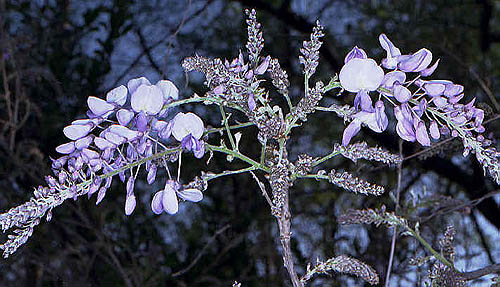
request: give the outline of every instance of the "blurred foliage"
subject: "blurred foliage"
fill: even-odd
[[[0,46],[8,72],[20,82],[9,81],[9,86],[19,103],[18,116],[28,115],[13,137],[6,114],[7,102],[1,100],[3,130],[0,139],[0,210],[5,210],[28,199],[34,186],[41,184],[56,146],[64,142],[62,128],[73,119],[84,116],[87,96],[102,96],[109,89],[139,75],[146,75],[153,81],[163,77],[174,80],[184,96],[205,91],[199,74],[184,75],[180,67],[181,58],[197,53],[212,57],[234,58],[247,41],[243,7],[255,7],[264,30],[265,52],[279,58],[282,66],[290,74],[292,103],[299,100],[303,81],[298,62],[298,51],[318,18],[328,31],[316,79],[326,81],[340,69],[345,54],[356,44],[376,59],[383,57],[377,36],[384,31],[406,54],[427,46],[441,62],[435,76],[463,84],[469,97],[494,107],[488,93],[500,101],[497,91],[500,66],[499,4],[492,1],[352,1],[243,1],[174,1],[170,0],[140,1],[107,0],[101,1],[40,0],[36,1],[2,1],[2,30]],[[39,227],[29,242],[11,258],[0,261],[0,286],[230,286],[235,279],[244,286],[290,286],[281,258],[277,226],[254,181],[249,176],[239,175],[212,182],[201,204],[184,204],[176,216],[153,216],[149,206],[153,192],[162,188],[161,183],[151,186],[136,184],[142,200],[131,217],[126,217],[123,212],[125,190],[122,183],[116,182],[103,202],[95,208],[94,199],[68,202],[55,211],[52,221]],[[444,208],[451,201],[465,208],[439,213],[421,224],[422,233],[435,247],[446,225],[453,224],[457,230],[457,261],[466,269],[498,262],[499,248],[492,243],[499,238],[499,205],[490,196],[473,207],[466,204],[497,189],[473,160],[461,160],[459,150],[449,149],[426,159],[414,158],[404,163],[401,212],[412,220],[420,220]],[[386,206],[395,208],[390,194],[396,187],[396,170],[363,162],[355,164],[346,159],[337,159],[321,168],[340,167],[386,187],[388,193],[379,198],[357,196],[329,185],[311,180],[298,183],[292,188],[293,246],[299,274],[303,274],[307,263],[341,254],[346,254],[367,262],[384,278],[387,266],[392,230],[367,226],[338,227],[334,219],[347,209]],[[319,112],[293,134],[289,151],[292,158],[303,152],[318,156],[329,151],[340,138],[344,127],[341,119]],[[421,286],[429,266],[417,267],[408,265],[409,258],[423,255],[424,251],[413,239],[398,238],[392,279],[402,286]],[[239,162],[228,163],[224,157],[215,156],[208,164],[190,158],[183,161],[182,179],[189,180],[203,170],[219,171],[245,167]],[[398,153],[395,134],[378,135],[365,130],[357,137]],[[361,286],[363,282],[335,274],[333,278],[318,277],[310,286]],[[243,136],[242,152],[254,156],[259,152],[255,139],[255,130],[250,129]],[[217,110],[206,110],[203,115],[207,124],[217,124],[220,120]],[[353,101],[351,96],[335,97],[333,93],[324,103]],[[404,143],[404,154],[408,156],[420,150],[418,146]],[[499,123],[493,122],[486,129],[499,131]],[[202,107],[187,107],[199,112]]]

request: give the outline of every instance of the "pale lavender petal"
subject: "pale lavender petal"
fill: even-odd
[[[83,155],[88,159],[96,159],[100,156],[98,152],[85,148],[82,151],[82,155]]]
[[[383,101],[380,100],[375,103],[375,119],[378,126],[381,131],[383,131],[387,128],[388,122],[388,118],[386,114],[385,113],[385,107]]]
[[[248,108],[252,111],[256,108],[256,104],[255,99],[253,94],[250,94],[248,97]]]
[[[415,134],[411,125],[405,125],[405,121],[398,121],[397,125],[396,126],[396,130],[399,136],[404,140],[412,142],[416,140]]]
[[[95,136],[91,135],[86,137],[76,140],[78,141],[75,141],[75,145],[76,149],[81,150],[85,148],[89,147],[89,146],[93,141],[94,137]]]
[[[115,106],[114,105],[109,103],[102,99],[96,97],[90,96],[92,97],[88,97],[87,103],[90,110],[93,114],[97,116],[101,116],[113,110]]]
[[[74,142],[70,142],[58,146],[57,148],[56,146],[56,151],[59,153],[64,154],[68,154],[72,153],[75,149],[75,144]]]
[[[107,132],[103,134],[106,140],[107,140],[113,144],[115,145],[119,145],[123,144],[126,140],[127,139],[119,135],[108,131],[109,132]]]
[[[255,70],[255,74],[260,75],[264,74],[267,70],[268,69],[271,57],[269,56],[267,56],[263,61]]]
[[[444,95],[448,97],[455,96],[463,92],[464,88],[462,85],[454,84],[447,84],[445,87]]]
[[[430,64],[432,60],[432,54],[428,49],[424,48],[421,49],[404,60],[399,62],[398,67],[400,69],[405,72],[419,72],[427,68]]]
[[[162,213],[164,210],[162,203],[163,197],[163,190],[159,190],[161,191],[156,192],[152,200],[151,205],[152,212],[158,215]]]
[[[141,85],[136,90],[131,97],[131,105],[132,109],[136,112],[144,112],[149,115],[154,115],[158,114],[161,110],[163,106],[164,102],[164,98],[161,90],[157,86],[153,86]]]
[[[411,92],[406,87],[399,84],[395,84],[393,89],[394,97],[401,103],[405,103],[409,101],[412,96]]]
[[[84,119],[76,120],[71,123],[73,125],[85,125],[90,124],[88,125],[94,126],[101,123],[104,120],[100,118],[93,118],[91,119]]]
[[[432,66],[425,69],[421,71],[420,70],[420,75],[424,77],[431,76],[429,75],[433,74],[437,67],[438,67],[440,59],[438,59]]]
[[[204,130],[204,125],[202,120],[196,114],[190,113],[185,114],[181,112],[175,116],[173,120],[172,133],[177,141],[182,141],[187,135],[191,134],[194,138],[199,139],[202,137]]]
[[[388,69],[392,69],[396,68],[398,62],[397,61],[396,57],[400,55],[402,55],[401,54],[400,50],[396,47],[394,45],[388,38],[385,34],[381,34],[379,37],[379,41],[382,48],[386,51],[387,55],[386,59],[383,60],[383,66]]]
[[[159,137],[166,140],[167,139],[172,135],[173,121],[170,121],[159,133]]]
[[[444,97],[436,96],[438,97],[434,97],[433,96],[432,101],[435,105],[435,106],[439,108],[443,107],[447,105],[447,101]]]
[[[145,132],[147,129],[148,120],[144,112],[141,112],[136,116],[135,121],[135,125],[140,132]]]
[[[362,49],[361,49],[356,46],[345,56],[344,63],[346,63],[355,58],[366,59],[367,57],[367,56],[366,52]]]
[[[96,205],[98,205],[103,199],[105,197],[107,188],[105,187],[101,187],[99,190],[96,201]]]
[[[436,140],[440,138],[440,134],[438,125],[436,121],[432,121],[429,129],[431,137]]]
[[[119,125],[114,124],[116,125],[110,125],[109,130],[110,132],[123,137],[127,138],[127,140],[131,140],[135,139],[140,136],[140,133],[138,131],[134,131],[129,129],[126,127]]]
[[[178,212],[178,200],[176,194],[176,192],[172,186],[172,185],[167,182],[167,183],[163,192],[162,203],[164,210],[168,213],[172,215]]]
[[[132,195],[127,195],[125,205],[125,213],[127,216],[131,215],[134,210],[136,206],[136,198],[134,194],[130,194]]]
[[[155,164],[152,164],[149,169],[147,176],[147,180],[148,184],[152,184],[155,180],[156,176],[157,168]]]
[[[126,109],[121,109],[116,113],[116,117],[120,125],[125,126],[129,124],[134,115],[134,112]]]
[[[416,138],[419,143],[424,146],[430,146],[430,141],[426,126],[425,127],[425,123],[422,121],[420,121],[416,129]]]
[[[146,85],[148,86],[152,84],[144,77],[139,77],[141,78],[131,79],[127,84],[128,90],[130,94],[133,94],[140,85]]]
[[[126,189],[127,195],[129,195],[133,194],[135,182],[135,178],[132,176],[130,176],[127,181],[126,185]]]
[[[191,188],[192,189],[185,189],[177,192],[177,193],[179,196],[181,198],[188,201],[194,202],[198,202],[202,200],[203,199],[203,195],[201,191],[200,190]]]
[[[106,94],[106,101],[110,103],[114,103],[120,106],[122,106],[126,103],[127,97],[127,89],[124,85],[120,85],[120,86],[113,89]]]
[[[167,80],[161,80],[156,83],[156,85],[161,91],[165,101],[173,100],[177,100],[179,97],[179,93],[177,88],[171,81]]]
[[[251,78],[255,75],[254,74],[253,70],[250,70],[245,73],[245,78],[248,80],[253,79]]]
[[[484,111],[481,109],[476,108],[474,113],[475,115],[474,125],[475,127],[479,127],[483,122],[484,118]]]
[[[213,89],[213,93],[218,96],[224,95],[223,94],[225,90],[225,89],[224,85],[220,84],[222,85],[219,85]]]
[[[359,120],[355,119],[346,127],[346,128],[343,133],[342,144],[343,146],[347,146],[351,140],[353,136],[357,134],[360,130],[361,126],[361,122]]]
[[[152,129],[155,131],[160,131],[165,128],[168,124],[166,121],[159,120],[155,120],[153,119]]]
[[[196,140],[196,147],[193,149],[194,155],[197,158],[202,158],[205,152],[205,146],[203,141],[201,140]]]
[[[63,130],[63,134],[64,132],[65,136],[72,140],[76,140],[83,137],[88,135],[92,128],[92,125],[87,124],[85,125],[74,125],[66,126]]]
[[[461,94],[457,96],[451,96],[448,100],[449,103],[453,104],[457,104],[464,96],[464,94]]]
[[[367,112],[361,111],[354,115],[354,117],[364,124],[366,125],[372,130],[379,133],[383,131],[381,128],[378,124],[376,118],[376,113],[374,112]]]
[[[419,102],[417,106],[413,107],[414,112],[419,116],[417,117],[422,117],[422,116],[425,111],[427,107],[427,100],[424,98],[422,98]]]
[[[373,112],[373,105],[372,100],[368,93],[364,91],[361,91],[360,102],[361,110],[364,111],[369,112]]]
[[[406,75],[404,72],[398,71],[394,71],[387,73],[384,77],[383,82],[382,80],[381,86],[386,87],[384,88],[392,89],[395,83],[403,84],[406,80]]]
[[[341,84],[344,89],[350,92],[359,92],[360,90],[373,91],[377,89],[380,85],[384,77],[384,73],[382,69],[377,64],[373,59],[362,59],[356,58],[351,60],[343,66],[341,70],[339,75],[339,79]]]

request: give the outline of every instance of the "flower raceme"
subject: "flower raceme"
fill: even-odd
[[[359,131],[363,124],[379,134],[387,128],[388,120],[385,111],[384,99],[393,108],[395,117],[397,121],[396,132],[403,140],[412,142],[416,141],[425,146],[429,146],[432,139],[438,140],[441,135],[449,134],[462,137],[471,136],[476,133],[478,142],[483,142],[484,138],[480,135],[484,130],[482,123],[484,116],[484,111],[474,106],[474,100],[465,105],[458,102],[464,97],[462,86],[446,80],[423,80],[422,77],[428,77],[436,70],[439,60],[432,64],[432,53],[427,49],[423,48],[413,54],[403,55],[400,50],[389,39],[385,34],[379,36],[379,41],[387,56],[381,62],[381,66],[367,56],[366,52],[356,46],[345,56],[345,63],[340,72],[339,79],[343,88],[349,92],[357,93],[353,103],[356,111],[352,118],[352,122],[344,130],[342,142],[345,147]],[[375,92],[379,94],[374,107],[369,92]],[[418,73],[414,79],[407,81],[407,76],[411,73]],[[382,67],[389,70],[386,74]]]
[[[55,148],[63,156],[53,161],[53,167],[57,180],[53,176],[47,179],[51,191],[64,188],[77,189],[78,184],[90,180],[87,192],[89,198],[97,192],[97,205],[101,202],[112,182],[112,176],[107,175],[117,171],[120,178],[126,185],[125,215],[129,215],[134,211],[136,204],[136,197],[134,193],[134,186],[139,167],[134,171],[134,163],[144,159],[148,184],[155,182],[159,163],[148,159],[161,149],[175,148],[180,142],[180,148],[193,152],[197,158],[203,157],[205,150],[202,138],[204,131],[203,121],[193,113],[177,113],[170,122],[163,119],[169,115],[164,105],[178,99],[178,90],[171,81],[162,80],[153,85],[143,77],[130,80],[126,87],[122,85],[107,93],[106,100],[90,96],[87,101],[89,109],[87,113],[88,118],[74,121],[62,131],[71,141]],[[201,191],[193,189],[181,190],[179,183],[168,180],[163,195],[163,201],[159,204],[153,200],[152,208],[155,213],[161,209],[170,214],[175,214],[177,210],[177,198],[176,193],[182,199],[196,202],[202,199]],[[174,196],[167,190],[175,190]]]

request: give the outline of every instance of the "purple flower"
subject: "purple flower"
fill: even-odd
[[[109,103],[114,103],[120,106],[122,106],[126,103],[127,97],[127,89],[125,86],[121,85],[121,86],[115,88],[110,91],[106,94],[106,101]]]
[[[394,96],[400,103],[405,103],[409,101],[412,95],[410,91],[405,87],[397,83],[398,84],[394,84],[393,90]]]
[[[381,85],[382,86],[388,89],[392,89],[395,84],[398,84],[403,85],[406,80],[406,75],[404,72],[398,71],[394,71],[390,72],[385,75]]]
[[[114,105],[109,103],[102,99],[95,97],[92,96],[87,99],[88,106],[91,112],[97,117],[102,116],[107,113],[114,110],[115,106]]]
[[[172,134],[177,141],[181,142],[186,136],[190,135],[196,139],[201,139],[204,131],[204,125],[202,120],[196,115],[192,113],[188,113],[184,114],[185,113],[179,112],[173,119]]]
[[[152,200],[151,206],[152,210],[155,214],[160,214],[164,211],[172,215],[178,212],[178,202],[177,195],[183,199],[189,201],[194,202],[198,202],[203,199],[203,195],[200,190],[194,189],[187,189],[180,191],[180,184],[172,180],[167,180],[164,190],[157,191]]]
[[[256,107],[256,102],[253,94],[249,94],[248,97],[248,102],[247,100],[248,106],[248,107],[252,112]]]
[[[177,100],[179,96],[177,87],[170,81],[166,80],[160,80],[154,85],[156,86],[160,89],[164,98],[165,102],[173,100]]]
[[[346,56],[344,60],[345,65],[347,63],[354,58],[365,59],[367,58],[367,56],[366,52],[362,49],[361,49],[356,46],[346,55]]]
[[[423,48],[411,55],[399,56],[398,59],[399,59],[398,68],[404,72],[419,72],[427,68],[430,64],[432,60],[432,53],[427,49]]]
[[[267,56],[262,62],[260,65],[255,68],[255,74],[260,75],[264,74],[267,70],[268,69],[271,57],[269,56]]]
[[[430,141],[426,126],[425,127],[425,123],[423,121],[419,120],[418,123],[416,120],[416,138],[419,143],[424,146],[430,146]]]
[[[120,125],[125,126],[129,124],[134,115],[134,112],[127,109],[121,109],[117,111],[116,116],[117,119]]]
[[[75,149],[75,144],[74,142],[70,142],[58,146],[57,148],[56,146],[56,150],[58,153],[65,154],[71,154],[76,148]]]
[[[91,124],[85,124],[83,125],[72,125],[66,126],[63,130],[63,134],[64,132],[65,136],[72,140],[76,140],[83,137],[87,136],[89,132],[93,129],[93,125]]]
[[[344,89],[350,92],[358,92],[362,90],[367,91],[373,91],[377,89],[380,85],[384,77],[384,73],[382,69],[377,64],[373,59],[366,59],[354,58],[345,64],[342,68],[339,75],[339,79],[341,84]]]
[[[348,125],[344,131],[343,136],[342,143],[345,147],[348,145],[354,135],[358,133],[362,124],[366,125],[372,130],[378,133],[383,132],[387,127],[388,123],[388,119],[385,113],[385,108],[383,102],[379,100],[375,103],[375,108],[371,107],[372,112],[361,111],[357,113],[353,116],[353,121]]]
[[[136,206],[136,198],[134,194],[133,193],[131,194],[127,194],[125,205],[125,213],[127,216],[131,215],[134,210]]]
[[[154,115],[158,114],[161,110],[163,106],[164,102],[164,98],[161,90],[157,86],[145,85],[144,84],[139,86],[131,96],[131,106],[134,111],[138,113],[143,112],[149,115]]]
[[[438,67],[440,59],[438,59],[432,66],[425,69],[421,71],[420,70],[420,75],[424,77],[430,76],[436,69]]]
[[[382,47],[386,52],[387,53],[387,57],[382,61],[382,66],[383,66],[388,69],[393,69],[397,67],[398,62],[397,57],[401,55],[401,54],[400,50],[396,47],[394,45],[388,38],[385,34],[381,34],[379,37],[379,41]]]

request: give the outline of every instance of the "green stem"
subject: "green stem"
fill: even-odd
[[[340,151],[332,151],[332,152],[325,156],[317,160],[312,163],[312,167],[314,167],[336,156],[340,154]]]
[[[230,141],[231,146],[233,150],[237,150],[232,134],[230,130],[228,122],[224,108],[222,105],[219,105],[222,118],[227,134]]]
[[[439,253],[431,247],[431,245],[424,240],[419,233],[407,226],[403,226],[412,234],[412,236],[416,239],[427,249],[433,254],[433,256],[444,264],[453,269],[455,269],[452,263],[450,262]]]
[[[251,166],[243,169],[228,171],[223,171],[223,172],[218,174],[214,174],[204,177],[204,179],[208,181],[210,180],[224,176],[231,175],[248,172],[251,171],[258,169],[260,167],[255,166]]]
[[[119,173],[134,167],[145,163],[148,161],[158,159],[170,154],[181,151],[180,147],[172,149],[171,149],[160,152],[128,164],[113,171],[99,176],[99,177],[103,179],[114,176],[114,175],[119,174]]]
[[[238,124],[230,126],[229,125],[229,129],[232,130],[247,127],[255,125],[255,124],[251,122],[248,122],[244,123]],[[205,135],[206,135],[222,131],[226,129],[226,127],[222,127],[220,128],[212,128],[208,129],[205,131]]]
[[[216,146],[208,144],[204,144],[207,149],[207,150],[219,152],[227,154],[246,162],[255,167],[268,173],[270,172],[270,168],[263,165],[262,165],[256,161],[244,155],[237,151],[231,150],[226,147],[222,146]]]

